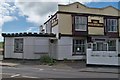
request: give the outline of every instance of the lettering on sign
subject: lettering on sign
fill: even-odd
[[[55,15],[52,19],[51,23],[52,27],[57,25],[58,23],[57,15]]]
[[[99,20],[91,20],[91,22],[88,22],[88,26],[95,27],[103,27],[103,23],[99,23]]]

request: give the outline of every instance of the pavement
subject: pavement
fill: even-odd
[[[6,63],[0,62],[0,66],[3,66],[14,67],[20,64],[10,63]]]
[[[85,63],[85,61],[66,61],[68,62],[61,61],[57,61],[57,63],[51,66],[47,65],[41,65],[39,60],[37,61],[31,60],[33,61],[28,60],[22,61],[24,60],[15,60],[11,59],[13,60],[3,60],[2,64],[1,62],[2,70],[2,78],[18,78],[16,79],[21,78],[33,78],[31,79],[36,78],[118,78],[118,77],[120,73],[118,72],[118,68],[114,67],[87,67]]]
[[[70,62],[65,62],[61,61],[56,63],[56,64],[51,66],[47,65],[40,65],[39,61],[27,61],[23,62],[20,60],[21,61],[17,60],[19,61],[13,60],[6,61],[8,60],[1,62],[0,61],[0,66],[2,66],[14,67],[28,65],[35,67],[36,68],[49,68],[60,69],[73,70],[81,72],[87,72],[102,73],[107,73],[120,74],[120,68],[114,67],[92,67],[94,66],[90,67],[86,67],[86,65],[84,61],[80,61]]]
[[[104,67],[100,68],[101,67],[97,68],[91,67],[93,68],[87,68],[81,69],[78,71],[83,72],[88,72],[101,73],[107,73],[120,74],[120,70],[117,68],[102,68]]]

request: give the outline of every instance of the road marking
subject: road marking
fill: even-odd
[[[45,69],[40,69],[38,70],[43,71]]]
[[[21,77],[28,78],[39,78],[37,77],[27,76],[23,76]]]
[[[58,69],[54,69],[52,70],[56,70]]]
[[[15,73],[0,73],[2,75],[15,75]]]
[[[14,69],[19,69],[21,68],[11,67],[1,67],[3,68]]]
[[[20,76],[20,74],[16,74],[11,76],[12,78],[15,77]]]

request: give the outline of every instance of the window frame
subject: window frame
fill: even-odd
[[[105,27],[106,27],[106,30],[107,32],[117,32],[118,31],[118,19],[117,18],[107,18],[105,19]],[[115,24],[112,24],[115,23]],[[114,29],[114,28],[116,28]],[[115,21],[115,22],[114,22]],[[109,23],[108,23],[109,22]],[[111,25],[111,26],[110,26]]]
[[[86,52],[86,40],[84,39],[73,39],[73,54],[71,55],[87,55],[85,54]],[[82,49],[80,51],[76,51],[77,46],[80,46],[78,47]],[[79,44],[76,43],[77,40]],[[83,50],[84,48],[84,52]]]
[[[22,38],[15,38],[14,41],[14,53],[23,53],[24,45],[24,39]],[[20,50],[20,48],[21,48],[21,49]]]
[[[93,42],[92,47],[92,51],[113,51],[117,51],[116,42],[116,40],[114,39],[110,39],[106,42],[107,41],[97,41]],[[111,50],[108,48],[111,47],[111,46],[109,46],[109,41],[115,41],[115,46],[112,46],[113,47],[115,47],[115,50]],[[97,47],[98,44],[96,43],[102,43],[103,45],[102,46],[102,50],[98,50],[98,45]],[[104,50],[104,45],[106,45],[106,49]],[[95,46],[94,47],[94,45],[95,45]]]
[[[89,17],[85,16],[75,15],[74,18],[74,30],[77,31],[87,31],[88,18]],[[83,20],[80,22],[78,21]],[[76,19],[77,17],[78,19],[79,20]],[[79,29],[76,28],[77,26],[78,28]],[[84,25],[84,29],[83,27]],[[76,22],[76,20],[77,20],[77,21]],[[81,27],[80,28],[80,26],[81,26]]]
[[[102,41],[97,41],[93,43],[93,47],[92,50],[95,51],[107,51],[108,49],[108,44],[106,42]],[[102,43],[102,49],[101,50],[97,50],[100,49],[98,47],[98,43]],[[104,50],[104,45],[106,45],[106,50]],[[95,49],[94,47],[95,44]]]
[[[117,51],[116,46],[116,40],[108,40],[108,47],[108,51]],[[115,41],[115,45],[113,46],[109,46],[109,42],[111,41]],[[115,49],[116,50],[111,50],[109,49],[110,47],[114,47]]]

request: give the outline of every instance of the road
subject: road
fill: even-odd
[[[118,78],[118,74],[112,73],[104,73],[88,72],[82,72],[78,70],[66,69],[58,69],[51,67],[40,67],[25,65],[23,66],[12,67],[8,67],[6,66],[2,67],[2,77],[5,78]]]

